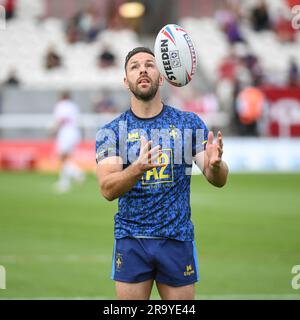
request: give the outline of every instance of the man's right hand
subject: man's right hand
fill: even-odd
[[[153,148],[152,147],[152,141],[147,141],[142,135],[141,138],[141,142],[140,153],[138,159],[132,164],[136,166],[141,173],[143,173],[151,169],[159,167],[163,167],[167,165],[167,163],[161,163],[161,156],[162,152],[161,147],[162,146],[158,145]]]
[[[152,142],[147,140],[143,137],[141,137],[141,144],[140,153],[138,159],[125,169],[123,169],[123,162],[121,157],[110,157],[100,161],[97,166],[96,172],[102,195],[108,200],[111,201],[123,195],[134,187],[144,174],[145,172],[154,168],[167,166],[169,163],[160,163],[162,159],[162,152],[160,144],[152,149]]]

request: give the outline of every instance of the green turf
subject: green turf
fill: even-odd
[[[56,176],[25,173],[0,173],[0,264],[6,268],[7,290],[0,290],[0,298],[63,298],[82,297],[115,299],[114,284],[110,279],[111,261],[113,242],[113,217],[117,206],[116,202],[109,203],[99,196],[95,177],[90,175],[84,185],[74,187],[70,194],[58,195],[51,191]],[[270,298],[283,297],[300,298],[300,290],[291,289],[292,267],[300,263],[300,175],[231,175],[226,187],[221,189],[212,187],[200,176],[193,176],[191,202],[200,266],[201,281],[197,285],[197,298],[224,297],[247,297]],[[157,291],[153,290],[152,299],[158,298]]]

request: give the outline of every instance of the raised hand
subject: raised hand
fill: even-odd
[[[209,166],[215,168],[219,168],[221,164],[222,160],[223,148],[222,134],[219,130],[217,136],[217,140],[215,143],[213,142],[214,138],[214,134],[211,130],[208,135],[208,141],[206,147],[206,153],[208,158],[208,162]]]
[[[140,153],[138,159],[134,162],[138,166],[141,171],[141,172],[145,172],[153,168],[166,166],[168,164],[166,163],[159,163],[162,152],[161,150],[161,146],[159,145],[153,148],[152,147],[152,141],[147,141],[142,135],[141,138],[141,142]]]

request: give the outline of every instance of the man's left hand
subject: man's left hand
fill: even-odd
[[[218,131],[217,137],[217,141],[215,143],[213,142],[214,138],[214,134],[211,130],[208,135],[208,141],[206,147],[206,152],[208,159],[208,164],[210,168],[216,169],[220,168],[221,162],[222,162],[223,146],[222,135],[221,131]]]

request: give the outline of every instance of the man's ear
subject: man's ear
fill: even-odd
[[[164,82],[164,78],[160,73],[159,80],[159,85],[162,86]]]
[[[128,77],[124,77],[123,82],[124,80],[124,85],[126,89],[129,89],[129,86],[127,78]]]

